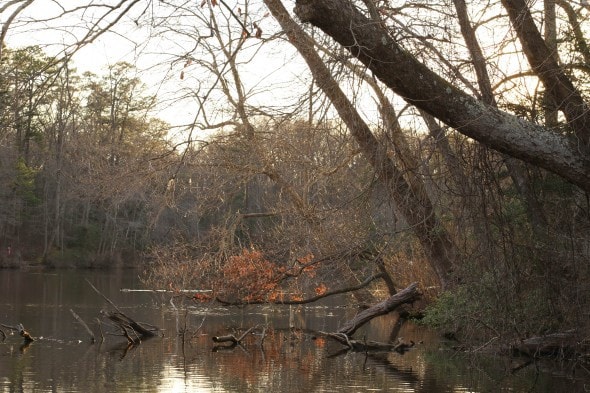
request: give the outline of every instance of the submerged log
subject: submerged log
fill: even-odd
[[[152,325],[144,323],[137,322],[125,314],[118,308],[116,304],[98,290],[90,281],[86,280],[86,281],[92,288],[96,292],[116,310],[114,312],[105,310],[101,310],[101,314],[116,324],[121,330],[123,336],[125,336],[130,344],[140,343],[142,338],[148,338],[156,336],[160,329]],[[101,330],[101,337],[102,335],[102,328]]]
[[[345,323],[338,331],[338,333],[343,334],[349,337],[353,335],[359,328],[374,318],[383,315],[387,314],[403,304],[410,303],[418,299],[420,295],[417,289],[417,283],[413,283],[406,288],[385,300],[359,313],[351,320]]]

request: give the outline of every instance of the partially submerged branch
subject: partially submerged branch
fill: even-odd
[[[24,343],[29,343],[35,341],[35,340],[30,334],[28,331],[26,331],[23,325],[19,323],[17,326],[18,331],[20,336],[24,338]]]
[[[103,294],[91,283],[87,280],[85,281],[106,301],[117,311],[113,312],[105,310],[101,310],[101,314],[113,322],[121,331],[123,336],[125,336],[130,344],[135,344],[140,343],[142,338],[148,338],[156,336],[160,329],[154,326],[138,322],[134,320],[121,311],[116,305],[116,304]]]
[[[94,334],[92,331],[84,321],[77,313],[72,310],[74,309],[70,309],[70,312],[74,318],[87,332],[90,338],[90,342],[93,343],[96,341]]]
[[[36,340],[31,336],[29,332],[25,330],[24,326],[20,323],[19,323],[15,326],[8,325],[0,323],[0,326],[18,332],[20,336],[24,338],[24,343],[27,344],[32,342]],[[5,337],[6,337],[3,331],[2,333],[5,339]]]
[[[350,336],[356,332],[356,330],[374,318],[378,316],[384,315],[394,310],[401,305],[406,303],[410,303],[418,299],[420,295],[417,288],[417,283],[413,283],[406,288],[382,302],[375,305],[357,314],[354,318],[343,325],[337,332]]]
[[[150,326],[144,326],[144,324],[137,322],[123,313],[121,312],[113,312],[102,310],[100,313],[116,324],[121,329],[122,333],[130,343],[140,343],[142,338],[148,338],[156,336],[158,328]]]
[[[397,342],[393,343],[383,343],[371,341],[360,341],[352,339],[351,336],[362,326],[374,318],[378,316],[384,315],[394,310],[403,304],[410,303],[418,299],[420,295],[417,288],[417,283],[412,283],[408,287],[385,300],[357,314],[354,318],[347,322],[335,333],[323,332],[319,332],[346,346],[352,350],[371,350],[394,351],[402,354],[415,345],[413,341],[406,342],[398,338]]]
[[[387,343],[372,341],[361,341],[352,339],[343,333],[339,333],[319,332],[337,341],[346,346],[351,350],[366,351],[395,351],[401,354],[403,354],[415,345],[414,341],[406,342],[399,338],[396,343]]]
[[[232,346],[239,344],[245,337],[258,327],[259,326],[253,326],[245,332],[238,338],[237,339],[234,335],[230,335],[216,336],[212,337],[212,340],[216,343],[230,342]]]

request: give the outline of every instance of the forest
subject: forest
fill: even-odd
[[[545,0],[541,1],[507,0],[482,2],[349,0],[241,1],[238,6],[224,0],[139,2],[130,0],[85,2],[73,9],[57,8],[47,17],[26,13],[35,7],[33,0],[13,0],[0,7],[3,24],[0,40],[0,266],[5,267],[90,268],[139,267],[147,287],[179,290],[205,288],[213,292],[195,294],[193,300],[235,304],[270,303],[299,304],[350,291],[355,302],[369,306],[417,282],[422,297],[412,312],[450,333],[483,342],[497,336],[506,341],[575,330],[584,338],[590,330],[590,177],[590,50],[588,45],[590,9],[586,1]],[[94,71],[77,72],[77,53],[114,32],[116,37],[138,37],[133,48],[151,58],[150,74],[138,57],[115,62]],[[12,47],[11,34],[42,33],[70,23],[72,14],[80,18],[65,42]],[[163,108],[179,105],[191,115],[176,124]]]

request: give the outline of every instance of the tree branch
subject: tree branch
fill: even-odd
[[[548,170],[561,176],[586,190],[590,190],[590,161],[586,141],[564,136],[480,102],[438,75],[405,50],[389,35],[388,31],[370,20],[348,0],[296,0],[295,12],[303,22],[308,22],[319,28],[338,42],[370,69],[386,85],[409,102],[453,127],[459,132],[497,150]]]

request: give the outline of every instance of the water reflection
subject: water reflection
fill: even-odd
[[[148,293],[121,293],[120,288],[139,288],[140,282],[136,273],[128,271],[119,272],[65,271],[31,273],[19,271],[0,270],[0,322],[10,324],[22,323],[38,340],[24,347],[21,338],[12,334],[0,344],[0,392],[282,392],[354,392],[377,391],[400,392],[486,392],[509,391],[565,392],[584,391],[586,373],[578,373],[577,379],[569,378],[574,368],[565,364],[561,373],[542,371],[538,375],[533,365],[512,376],[510,359],[468,356],[442,349],[437,335],[416,325],[405,325],[399,335],[421,343],[404,355],[396,353],[358,353],[343,351],[340,345],[313,335],[311,331],[334,331],[356,311],[327,304],[304,307],[191,308],[189,314],[175,313],[165,295]],[[124,338],[108,336],[103,344],[89,344],[88,335],[69,313],[71,307],[92,327],[96,327],[93,320],[107,304],[85,282],[86,277],[124,311],[137,320],[151,323],[165,329],[165,337],[150,339],[137,346],[129,346]],[[394,323],[393,318],[381,317],[359,331],[357,337],[386,341]],[[259,325],[256,334],[249,334],[240,346],[213,351],[212,335],[234,334],[238,336],[249,328]],[[185,326],[189,335],[198,333],[184,341],[175,333]]]

